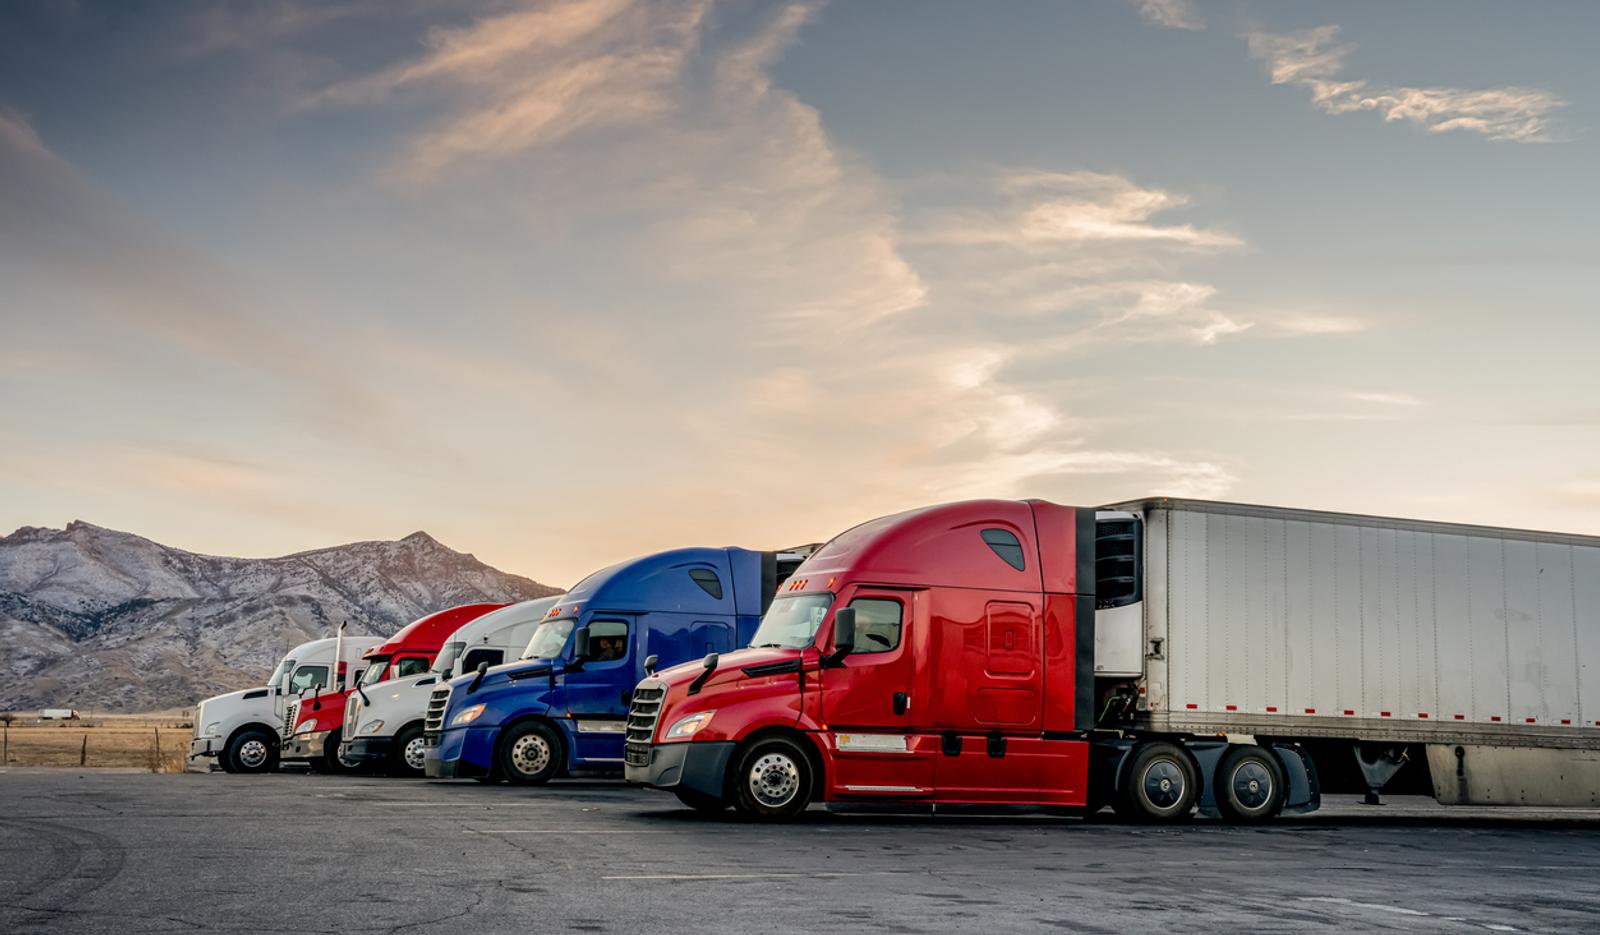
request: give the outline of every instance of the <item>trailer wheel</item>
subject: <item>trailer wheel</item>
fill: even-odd
[[[1219,763],[1214,785],[1217,808],[1225,819],[1244,823],[1265,821],[1277,816],[1286,798],[1287,788],[1283,769],[1270,749],[1257,746],[1241,745],[1229,748]]]
[[[1126,772],[1122,789],[1118,790],[1119,805],[1118,814],[1125,818],[1143,822],[1170,823],[1188,819],[1197,799],[1198,774],[1192,762],[1182,749],[1171,743],[1157,742],[1144,745],[1136,750]]]
[[[426,747],[422,726],[413,724],[396,735],[388,759],[389,774],[399,777],[422,777],[425,772]]]
[[[501,741],[498,754],[500,774],[510,783],[522,785],[545,784],[559,772],[564,758],[560,738],[552,728],[538,721],[531,721],[513,727]]]
[[[258,773],[270,771],[277,764],[277,749],[274,736],[262,729],[253,729],[240,732],[229,743],[223,755],[222,762],[225,770],[234,773]]]
[[[791,820],[803,812],[809,804],[813,789],[813,771],[810,759],[796,743],[786,738],[775,737],[753,745],[738,758],[734,774],[735,806],[740,813],[750,817],[778,821]]]
[[[725,810],[730,804],[727,800],[716,796],[711,796],[692,790],[684,788],[678,788],[673,790],[679,801],[686,806],[703,814],[716,814]]]

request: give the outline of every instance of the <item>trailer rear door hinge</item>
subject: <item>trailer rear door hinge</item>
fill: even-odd
[[[997,733],[995,734],[990,734],[987,739],[987,752],[989,757],[994,758],[1001,758],[1005,755],[1006,747],[1006,738]]]
[[[943,755],[952,757],[960,755],[962,744],[962,740],[959,734],[952,732],[945,732],[941,738],[941,751]]]

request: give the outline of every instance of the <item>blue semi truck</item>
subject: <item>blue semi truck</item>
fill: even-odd
[[[779,552],[728,548],[687,548],[658,553],[610,566],[586,577],[550,608],[518,662],[479,669],[454,679],[431,693],[424,723],[426,776],[540,784],[576,768],[622,767],[626,718],[633,688],[648,671],[746,646],[779,588],[815,547],[808,546]]]

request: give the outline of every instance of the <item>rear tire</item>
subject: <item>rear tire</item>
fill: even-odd
[[[1272,750],[1258,746],[1240,745],[1231,747],[1224,755],[1217,768],[1214,785],[1216,805],[1223,818],[1237,823],[1256,823],[1271,820],[1281,811],[1287,794],[1287,785],[1282,767]]]
[[[1197,799],[1199,779],[1193,763],[1181,748],[1171,743],[1155,742],[1137,748],[1124,775],[1122,788],[1118,790],[1117,813],[1127,819],[1149,823],[1173,823],[1188,820]]]
[[[804,812],[811,800],[815,783],[812,764],[805,751],[795,742],[786,738],[776,737],[755,743],[738,757],[733,775],[734,805],[741,814],[748,817],[771,821],[789,821]]]
[[[220,759],[225,771],[235,773],[266,773],[276,767],[278,759],[278,748],[275,736],[263,729],[251,729],[240,732],[229,743]]]
[[[497,755],[499,775],[512,784],[525,785],[539,785],[547,783],[558,774],[564,762],[564,752],[561,740],[554,729],[542,722],[532,721],[515,726],[502,738]]]
[[[682,804],[700,813],[709,815],[721,813],[731,804],[724,798],[708,795],[692,790],[680,788],[674,790],[674,794]]]
[[[419,725],[412,725],[396,735],[388,759],[388,770],[391,775],[399,777],[420,777],[425,775],[425,761],[426,749],[423,728]]]

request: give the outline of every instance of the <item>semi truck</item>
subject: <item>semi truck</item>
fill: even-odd
[[[496,667],[484,664],[432,691],[425,722],[425,773],[430,777],[540,784],[572,769],[621,767],[624,722],[634,685],[659,661],[668,664],[730,650],[747,642],[777,589],[803,560],[809,549],[761,552],[729,547],[676,549],[623,562],[590,574],[549,609],[517,661]]]
[[[336,673],[330,691],[318,685],[307,698],[304,689],[286,703],[282,724],[280,761],[304,763],[316,772],[348,772],[358,765],[339,758],[347,696],[357,691],[364,691],[392,679],[420,675],[429,670],[448,637],[467,622],[507,605],[503,603],[471,603],[433,613],[407,624],[382,643],[362,653],[360,675],[347,681],[343,672]]]
[[[770,608],[747,648],[662,671],[637,686],[627,725],[626,776],[710,812],[731,806],[758,818],[791,819],[811,802],[916,809],[1012,806],[1088,811],[1107,805],[1131,820],[1175,823],[1199,811],[1241,823],[1318,808],[1323,793],[1426,790],[1444,804],[1600,806],[1600,538],[1161,497],[1082,509],[1037,500],[956,502],[880,518],[843,533],[809,557]]]
[[[498,665],[521,656],[532,635],[559,598],[551,597],[511,604],[470,621],[449,637],[427,674],[419,678],[397,678],[370,691],[360,687],[347,698],[340,754],[342,762],[382,769],[399,776],[423,776],[424,768],[423,722],[432,688],[475,669],[480,664]]]
[[[379,637],[329,638],[308,641],[290,649],[266,680],[266,685],[207,698],[196,706],[189,761],[209,760],[228,773],[258,773],[277,768],[281,731],[287,700],[301,692],[324,690],[331,684],[330,674],[334,669],[337,648],[343,668],[356,669],[364,652],[384,642]]]

